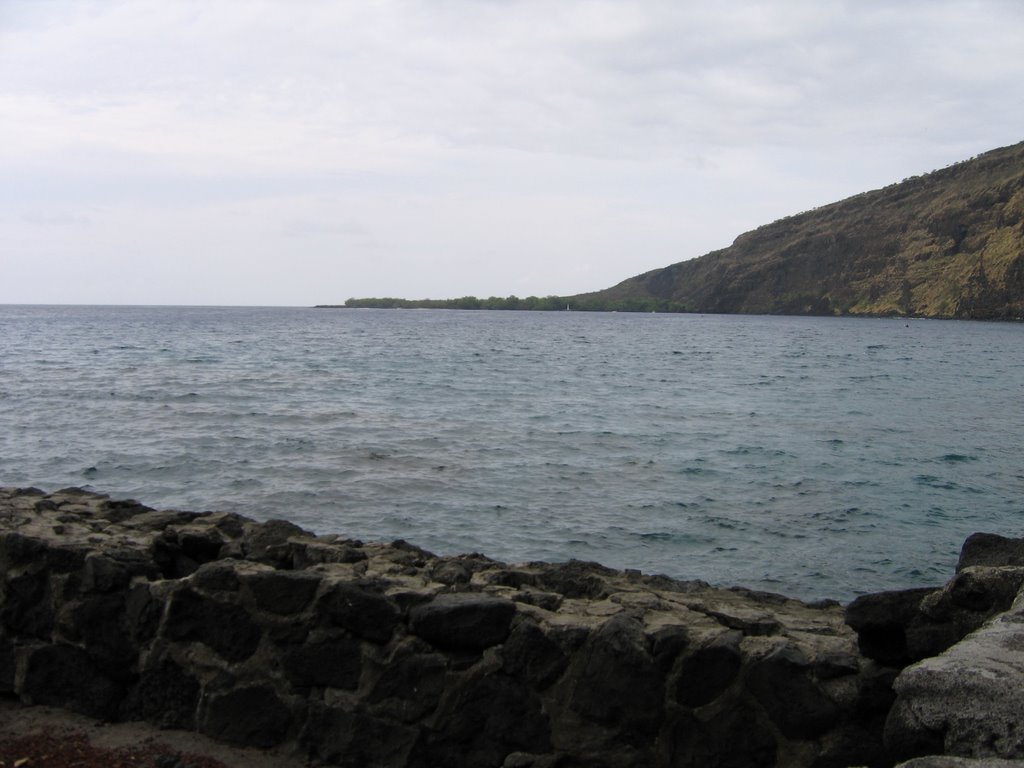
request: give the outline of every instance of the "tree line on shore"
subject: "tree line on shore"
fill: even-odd
[[[473,295],[449,299],[424,299],[414,300],[388,297],[378,298],[350,298],[341,306],[348,308],[425,309],[565,311],[634,312],[664,312],[679,313],[693,311],[683,303],[654,297],[609,299],[589,296],[573,296],[569,297],[553,296],[542,297],[532,296],[522,298],[513,295],[506,297],[478,298]],[[323,308],[337,307],[340,305],[319,305]]]

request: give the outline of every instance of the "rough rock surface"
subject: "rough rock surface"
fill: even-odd
[[[1009,609],[1024,583],[1024,566],[995,564],[977,565],[963,565],[965,557],[961,554],[961,564],[955,576],[942,588],[902,590],[870,594],[857,598],[846,609],[846,620],[858,633],[859,648],[862,654],[879,662],[900,667],[941,653],[981,626],[992,617]],[[1008,554],[1010,562],[1018,562],[1008,552],[1008,548],[1000,545],[1000,550]],[[972,536],[963,547],[966,553],[972,548]],[[986,556],[989,561],[997,563],[995,551]],[[1014,541],[996,537],[1005,542]]]
[[[886,740],[895,755],[943,754],[976,757],[1024,758],[1024,601],[1024,597],[1018,597],[1011,610],[998,616],[962,641],[937,657],[927,659],[904,670],[895,681],[897,699],[886,724]]]
[[[475,554],[441,559],[404,542],[366,544],[333,536],[316,537],[280,520],[260,524],[233,514],[158,511],[74,489],[48,494],[34,490],[0,489],[0,691],[25,703],[57,706],[107,720],[147,720],[169,728],[195,730],[232,744],[281,748],[338,766],[702,766],[827,766],[879,760],[887,698],[879,692],[877,666],[861,657],[837,603],[811,605],[779,596],[620,572],[587,563],[505,565]]]
[[[997,758],[968,758],[949,756],[930,756],[915,758],[899,764],[896,768],[1022,768],[1024,762]]]
[[[440,765],[528,768],[590,766],[885,766],[917,755],[1018,756],[1024,732],[1019,627],[1024,607],[1014,601],[1024,577],[1011,541],[971,537],[956,577],[943,588],[864,596],[845,610],[834,602],[809,604],[775,595],[610,570],[593,563],[507,565],[476,555],[440,558],[402,541],[369,544],[333,536],[314,536],[283,520],[259,523],[234,514],[161,511],[72,488],[50,494],[33,489],[0,488],[0,693],[28,705],[47,704],[108,721],[145,721],[247,747],[270,748],[324,765],[423,768]],[[899,672],[908,662],[945,649],[945,654]]]

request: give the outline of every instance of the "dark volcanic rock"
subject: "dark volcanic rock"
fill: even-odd
[[[345,637],[314,641],[288,648],[282,656],[282,666],[291,684],[300,689],[315,687],[328,687],[344,689],[353,689],[358,685],[362,667],[362,658],[361,647],[356,639]]]
[[[901,664],[910,661],[907,645],[907,629],[918,616],[922,599],[936,590],[931,588],[901,590],[863,595],[852,602],[846,609],[846,621],[857,633],[861,653],[870,658],[886,663]]]
[[[293,615],[305,609],[313,599],[321,582],[320,578],[315,573],[270,571],[253,573],[244,580],[255,599],[256,605],[261,609],[279,615]]]
[[[326,622],[345,629],[358,637],[380,644],[387,642],[395,631],[400,619],[399,611],[387,598],[370,586],[342,582],[336,584],[320,598],[318,612]]]
[[[75,489],[49,494],[0,488],[0,693],[106,718],[143,719],[258,748],[285,743],[325,765],[419,768],[447,765],[517,768],[652,768],[783,765],[804,768],[891,764],[882,739],[886,717],[891,751],[901,754],[932,748],[973,753],[1023,754],[1020,692],[1024,668],[1012,605],[1024,581],[1024,568],[999,562],[1008,545],[967,547],[969,561],[944,588],[861,597],[845,613],[872,662],[858,653],[857,638],[837,604],[805,604],[785,597],[611,570],[592,563],[507,565],[476,555],[442,559],[407,543],[373,544],[309,534],[288,523],[259,524],[235,514],[159,512]],[[898,665],[956,642],[974,629],[936,668],[916,664],[896,679]],[[998,632],[968,654],[965,648],[1010,614]]]
[[[170,640],[200,642],[210,647],[225,659],[234,662],[245,660],[253,654],[261,638],[261,631],[243,607],[235,603],[208,598],[188,589],[181,589],[174,594],[169,603],[163,627],[163,636]]]
[[[596,563],[573,560],[563,564],[551,564],[538,576],[536,584],[539,588],[571,598],[580,598],[599,599],[608,595],[609,589],[604,577],[614,575],[614,571]]]
[[[479,651],[501,643],[508,636],[512,619],[516,611],[515,603],[507,600],[469,593],[442,594],[430,602],[414,607],[409,614],[409,631],[440,648],[456,650]]]
[[[419,737],[417,730],[362,713],[315,705],[311,710],[300,740],[310,753],[332,765],[348,768],[364,768],[368,766],[409,766],[410,755]]]
[[[449,665],[447,657],[440,653],[424,652],[413,643],[398,649],[391,660],[380,669],[379,675],[367,698],[371,713],[380,716],[386,716],[403,723],[411,723],[426,717],[435,710],[445,690]]]
[[[201,688],[199,682],[171,660],[164,660],[160,665],[141,671],[138,681],[129,694],[123,706],[124,713],[153,722],[163,728],[194,729]]]
[[[571,709],[587,719],[614,729],[621,739],[630,745],[641,745],[653,737],[661,720],[664,701],[664,682],[649,651],[648,642],[638,621],[634,618],[621,614],[609,620],[589,638],[576,662],[575,683],[569,703]]]
[[[1009,538],[989,533],[975,533],[968,537],[962,547],[957,566],[957,572],[971,566],[1024,566],[1024,539],[1014,538]]]
[[[739,646],[742,636],[740,632],[727,632],[715,638],[705,646],[700,648],[683,658],[672,686],[674,697],[677,702],[688,707],[698,707],[709,703],[720,696],[736,679],[743,664],[742,656]]]
[[[291,712],[269,687],[257,686],[231,690],[225,693],[211,696],[202,707],[198,730],[209,736],[234,744],[258,747],[272,747],[283,741],[288,732],[291,722]]]
[[[64,606],[58,615],[56,631],[62,639],[83,648],[92,660],[107,675],[114,679],[125,679],[135,665],[138,654],[137,647],[125,625],[125,596],[121,594],[88,594]]]
[[[548,638],[534,622],[523,621],[514,629],[502,648],[503,670],[509,674],[527,681],[534,689],[542,690],[555,682],[565,670],[568,664],[568,658],[557,643]]]
[[[514,679],[500,675],[471,673],[457,681],[448,689],[435,716],[434,732],[427,735],[424,765],[455,765],[484,768],[501,764],[505,756],[513,752],[530,750],[543,753],[550,750],[550,723],[539,696]]]
[[[102,673],[87,653],[75,647],[62,645],[48,645],[33,649],[27,653],[21,678],[18,682],[18,692],[29,703],[63,707],[87,715],[101,719],[112,719],[116,717],[124,692],[121,686]]]
[[[670,748],[673,758],[670,764],[673,768],[704,768],[709,765],[724,768],[768,768],[776,765],[777,743],[769,725],[761,714],[750,704],[737,702],[730,706],[719,710],[703,719],[688,714],[680,717],[670,731]]]
[[[810,665],[803,653],[794,646],[788,644],[778,648],[762,660],[753,665],[748,675],[748,688],[783,735],[790,739],[807,740],[821,735],[836,725],[840,715],[839,708],[821,690],[810,677]]]

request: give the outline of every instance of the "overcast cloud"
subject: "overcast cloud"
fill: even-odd
[[[352,296],[428,297],[568,294],[607,287],[627,277],[726,246],[737,234],[769,221],[1024,140],[1024,9],[1020,0],[727,2],[546,0],[280,0],[0,0],[0,303],[308,304],[338,302]]]

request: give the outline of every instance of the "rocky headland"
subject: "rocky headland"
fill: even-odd
[[[324,766],[536,766],[888,766],[906,759],[914,766],[1005,765],[1024,756],[1024,542],[978,533],[966,542],[956,572],[944,587],[866,595],[845,606],[610,569],[584,562],[504,564],[476,554],[440,558],[405,542],[366,543],[335,536],[315,536],[283,520],[257,522],[235,514],[163,511],[77,489],[49,492],[0,487],[0,695],[24,704],[59,707],[106,721],[147,721],[163,728],[196,731],[227,743],[280,750]]]
[[[739,235],[730,246],[637,275],[603,290],[567,296],[491,297],[482,300],[472,296],[447,299],[353,298],[345,302],[346,307],[549,310],[731,313],[800,315],[907,316],[938,318],[1024,320],[1024,143],[993,150],[950,166],[775,221]]]
[[[1024,319],[1024,143],[991,151],[954,165],[773,222],[738,236],[729,247],[636,276],[603,291],[572,297],[575,306],[656,303],[700,312],[815,315],[902,315],[972,319]]]

